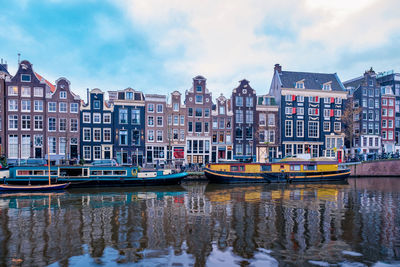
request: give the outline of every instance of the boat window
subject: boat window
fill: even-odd
[[[317,170],[316,165],[304,165],[303,169],[304,167],[304,170]]]
[[[88,169],[83,169],[83,176],[88,176]]]
[[[36,172],[35,170],[33,175],[41,176],[44,175],[44,172],[40,170],[36,170]]]
[[[261,171],[271,171],[272,170],[271,165],[261,165]]]
[[[50,175],[58,175],[58,172],[56,171],[50,171]],[[46,172],[45,170],[45,175],[48,176],[49,175],[47,170]]]
[[[96,170],[92,171],[91,170],[91,175],[102,175],[102,171]]]
[[[240,171],[245,171],[245,166],[238,166],[240,167]]]
[[[24,176],[29,175],[30,175],[30,171],[28,170],[19,170],[17,171],[18,175]]]
[[[118,171],[114,171],[114,175],[122,176],[126,176],[126,171],[122,171],[116,170]]]
[[[301,165],[291,165],[290,168],[290,170],[295,171],[300,171],[301,169]]]
[[[112,175],[112,171],[110,170],[104,170],[103,173],[103,175]]]
[[[231,166],[231,171],[238,171],[238,166]]]

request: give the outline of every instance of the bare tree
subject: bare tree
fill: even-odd
[[[353,147],[353,143],[355,138],[360,136],[360,127],[358,127],[358,131],[356,125],[360,123],[360,115],[362,111],[362,109],[359,105],[355,105],[355,103],[353,97],[349,97],[349,98],[346,102],[344,110],[341,117],[343,125],[343,130],[345,134],[345,144],[347,144],[350,149],[350,152]]]

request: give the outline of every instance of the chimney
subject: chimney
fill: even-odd
[[[90,99],[89,87],[88,89],[87,87],[87,103],[89,103]]]
[[[8,66],[6,61],[3,61],[3,58],[1,58],[1,62],[0,65],[2,65],[8,72]]]
[[[21,54],[19,52],[18,54],[18,66],[20,63],[20,58]]]
[[[274,72],[277,71],[279,72],[277,73],[281,73],[282,72],[282,68],[280,64],[275,64],[274,68]]]

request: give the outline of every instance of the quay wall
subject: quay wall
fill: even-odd
[[[346,167],[350,169],[351,173],[351,176],[355,177],[366,176],[384,176],[388,177],[391,176],[395,176],[400,177],[400,159],[393,160],[370,161],[366,162],[358,163],[353,163],[341,164]]]

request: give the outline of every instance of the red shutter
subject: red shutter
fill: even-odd
[[[292,101],[295,101],[296,100],[296,96],[294,95],[292,95]]]
[[[331,103],[334,103],[334,99],[335,98],[331,97]]]
[[[334,115],[334,110],[332,108],[330,111],[330,116],[333,117]]]
[[[292,108],[292,114],[296,114],[296,108]]]
[[[315,114],[318,115],[319,113],[319,111],[316,107],[315,112]]]
[[[319,102],[318,97],[317,95],[316,98],[316,102]]]

